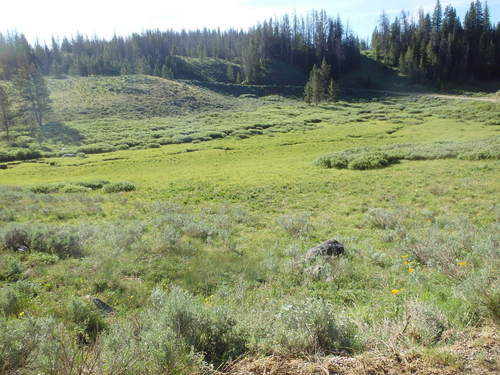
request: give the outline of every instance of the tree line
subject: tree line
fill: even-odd
[[[109,40],[96,37],[92,38],[79,34],[71,38],[65,38],[60,41],[52,39],[51,43],[30,45],[23,35],[15,34],[0,35],[0,65],[4,67],[0,74],[0,79],[7,79],[15,73],[28,49],[33,55],[36,66],[45,75],[58,75],[65,74],[85,76],[92,75],[121,75],[138,73],[175,78],[179,56],[202,58],[216,58],[229,60],[241,65],[241,72],[228,72],[235,82],[239,73],[239,83],[264,83],[263,69],[269,61],[276,59],[287,62],[309,72],[314,64],[320,64],[324,57],[332,67],[332,74],[339,75],[355,66],[359,60],[359,41],[350,30],[345,27],[340,19],[328,16],[325,11],[312,11],[305,17],[300,17],[295,14],[267,20],[246,31],[232,29],[223,31],[206,29],[189,31],[159,30],[151,30],[126,36],[115,36]]]
[[[439,84],[451,81],[459,82],[500,78],[500,21],[495,27],[491,24],[489,8],[487,2],[483,3],[478,0],[471,3],[463,21],[458,17],[456,9],[450,5],[446,6],[443,11],[442,3],[438,0],[431,15],[420,10],[415,20],[410,17],[409,13],[404,11],[391,22],[386,14],[382,14],[379,24],[374,30],[371,43],[377,59],[385,64],[396,67],[416,81],[430,80]]]

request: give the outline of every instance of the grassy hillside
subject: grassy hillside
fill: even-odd
[[[133,140],[159,133],[161,139],[178,134],[193,136],[209,129],[225,135],[142,150],[124,150],[81,158],[54,158],[8,165],[0,174],[0,370],[13,372],[25,367],[27,373],[60,373],[74,361],[83,367],[99,364],[92,374],[139,373],[205,374],[238,357],[266,357],[275,368],[290,363],[290,358],[320,358],[333,354],[356,356],[365,367],[378,354],[389,360],[397,353],[399,374],[412,369],[425,373],[472,374],[480,369],[487,374],[498,373],[498,364],[489,360],[498,348],[498,338],[490,335],[488,345],[468,350],[470,358],[464,362],[459,346],[485,329],[494,332],[498,322],[498,236],[500,181],[498,154],[490,154],[491,141],[498,138],[499,104],[451,101],[420,97],[364,99],[317,106],[273,96],[259,99],[242,99],[232,111],[203,113],[173,118],[134,119],[86,118],[65,123],[88,141],[121,142],[124,134]],[[373,169],[323,168],[314,160],[341,151],[354,158],[396,150],[425,150],[424,156]],[[307,249],[332,237],[345,245],[345,254],[338,257],[307,258]],[[462,150],[473,142],[475,157],[444,153],[451,143]],[[102,313],[88,294],[114,307],[114,314]],[[381,361],[377,371],[390,371],[390,364]],[[331,364],[349,362],[332,357]]]
[[[135,75],[131,76],[109,77],[70,77],[63,79],[49,79],[48,84],[53,102],[54,118],[61,121],[68,121],[78,119],[88,119],[108,117],[131,118],[143,118],[181,115],[205,110],[226,109],[231,107],[231,103],[224,97],[213,92],[179,82],[151,76]]]

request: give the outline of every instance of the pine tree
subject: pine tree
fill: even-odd
[[[324,61],[321,68],[318,69],[316,65],[314,65],[310,73],[308,82],[306,83],[304,95],[305,101],[310,104],[312,102],[316,105],[325,100],[329,99],[328,85],[331,79],[325,80],[326,75],[330,76],[331,66]]]
[[[307,82],[305,86],[304,95],[304,99],[306,103],[310,105],[312,103],[313,99],[314,92],[313,87],[311,82]]]
[[[321,96],[321,100],[327,99],[328,95],[328,85],[332,75],[332,70],[326,59],[326,57],[323,57],[322,63],[319,72],[319,80],[318,85],[320,86]]]
[[[233,65],[229,63],[227,66],[226,72],[226,76],[227,80],[231,83],[234,83],[235,79],[235,75]]]
[[[20,111],[25,120],[32,125],[33,131],[39,130],[43,124],[44,116],[51,109],[50,104],[49,92],[44,78],[36,67],[31,64],[20,69],[15,79],[15,85],[19,92],[19,96],[21,100],[21,104]]]
[[[330,81],[328,85],[328,100],[332,102],[336,102],[338,99],[338,86],[334,81],[333,79],[330,79]]]
[[[11,104],[6,88],[0,84],[0,124],[5,132],[7,141],[9,141],[9,131],[12,124],[12,117]]]

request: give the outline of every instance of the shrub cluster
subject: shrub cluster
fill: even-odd
[[[18,150],[14,150],[9,152],[0,152],[0,162],[7,162],[19,160],[25,160],[38,159],[42,157],[42,156],[41,152],[36,150],[30,149],[22,149]]]
[[[500,137],[493,137],[495,138],[477,141],[463,142],[437,142],[426,144],[403,144],[389,145],[381,147],[352,149],[321,156],[315,162],[316,165],[325,168],[345,169],[346,168],[360,170],[382,168],[402,160],[430,160],[452,158],[468,160],[500,159]]]
[[[129,182],[121,182],[111,183],[105,180],[95,180],[93,181],[69,182],[59,183],[41,184],[30,187],[30,191],[34,193],[40,193],[44,194],[61,192],[64,193],[84,193],[89,191],[102,189],[105,193],[128,192],[133,191],[136,189],[135,185]]]
[[[15,224],[0,229],[0,248],[13,251],[33,251],[55,255],[61,258],[76,257],[82,257],[83,251],[80,238],[77,232],[73,228],[52,226],[37,224],[29,225]]]
[[[135,185],[129,182],[119,182],[115,183],[112,183],[108,184],[103,187],[103,192],[107,193],[128,192],[133,191],[136,189]]]

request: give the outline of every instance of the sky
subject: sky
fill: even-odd
[[[52,36],[60,37],[74,35],[78,32],[88,35],[108,38],[115,34],[126,35],[148,29],[196,29],[205,27],[226,29],[230,28],[245,29],[263,20],[295,11],[299,14],[303,14],[312,9],[325,9],[329,15],[339,15],[359,37],[365,39],[370,36],[383,9],[392,17],[398,14],[404,9],[416,14],[419,8],[430,11],[434,8],[435,0],[207,0],[18,0],[10,1],[2,0],[3,4],[0,9],[0,31],[17,31],[25,34],[30,41],[49,41]],[[442,0],[443,7],[448,4],[454,5],[462,19],[471,0]],[[500,0],[489,0],[491,18],[493,23],[500,22]]]

